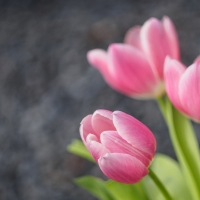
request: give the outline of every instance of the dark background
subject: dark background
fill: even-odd
[[[98,71],[90,67],[86,59],[87,51],[94,48],[101,48],[106,49],[109,44],[115,42],[122,42],[126,31],[134,25],[142,24],[149,18],[153,16],[161,19],[163,15],[168,15],[173,21],[177,29],[181,45],[181,53],[183,62],[187,65],[191,64],[200,51],[200,5],[200,1],[186,0],[169,1],[165,0],[152,1],[146,0],[98,0],[57,0],[53,1],[43,0],[0,0],[0,200],[94,200],[94,198],[86,192],[73,184],[72,179],[85,174],[100,174],[98,167],[66,151],[66,146],[71,142],[72,138],[79,138],[79,123],[83,117],[99,108],[113,110],[121,110],[134,116],[147,125],[155,134],[158,144],[157,151],[167,154],[175,158],[165,124],[155,102],[151,101],[140,101],[131,99],[116,92],[106,85]],[[194,124],[198,138],[200,135],[200,125]]]

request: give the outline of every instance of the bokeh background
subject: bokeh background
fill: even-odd
[[[94,48],[101,48],[106,49],[109,44],[115,42],[123,42],[123,38],[127,30],[134,25],[142,24],[150,17],[162,18],[166,14],[172,19],[177,29],[180,41],[182,59],[185,64],[190,65],[200,52],[200,1],[190,0],[160,0],[156,1],[144,0],[95,0],[0,0],[0,200],[7,200],[92,200],[96,199],[72,183],[73,178],[86,174],[101,175],[98,167],[79,157],[66,152],[66,147],[73,138],[79,138],[79,123],[83,117],[99,108],[114,110],[121,110],[134,116],[147,125],[155,134],[158,144],[157,151],[175,157],[165,124],[155,102],[133,100],[114,91],[105,83],[98,71],[90,67],[86,59],[87,51]],[[199,139],[200,137],[200,125],[194,124]]]

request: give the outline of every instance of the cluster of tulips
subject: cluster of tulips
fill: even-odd
[[[177,183],[171,191],[156,171],[159,167],[159,163],[153,168],[156,149],[156,140],[152,132],[143,124],[132,116],[120,111],[97,110],[92,114],[87,116],[82,120],[80,128],[80,133],[84,146],[73,143],[69,146],[68,150],[84,157],[91,155],[93,160],[97,163],[104,174],[115,182],[120,182],[122,188],[127,187],[133,187],[144,180],[146,187],[142,191],[145,195],[136,197],[133,193],[130,199],[187,199],[200,200],[200,160],[198,143],[190,119],[200,124],[200,56],[188,67],[181,63],[179,45],[177,34],[174,26],[171,20],[166,16],[160,21],[154,17],[145,22],[143,26],[135,26],[128,31],[125,36],[124,43],[118,44],[119,43],[109,45],[107,52],[100,49],[95,49],[88,52],[87,56],[89,63],[100,71],[106,81],[112,88],[121,93],[130,97],[138,99],[156,99],[168,127],[173,146],[179,162],[178,166],[185,185],[182,189]],[[109,191],[110,187],[106,186],[106,191],[97,192],[98,186],[93,189],[86,186],[89,181],[93,183],[93,179],[82,179],[78,183],[100,199],[118,199],[114,195],[117,191],[119,187],[112,187],[112,192]],[[145,177],[149,177],[153,181],[158,192],[152,195],[148,191],[148,182]],[[184,197],[175,195],[175,190],[184,190]],[[127,192],[120,198],[125,200],[129,198]],[[160,156],[167,162],[168,158]],[[172,170],[172,177],[176,175]]]

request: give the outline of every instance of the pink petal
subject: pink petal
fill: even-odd
[[[180,80],[179,87],[179,94],[182,105],[185,109],[187,114],[192,118],[200,122],[200,63],[197,62],[187,68],[182,76]]]
[[[144,166],[142,162],[132,156],[127,154],[115,153],[109,153],[102,157],[98,160],[99,165],[104,174],[109,177],[109,178],[122,183],[131,184],[139,182],[142,178],[148,174],[148,169]]]
[[[86,146],[89,151],[97,163],[98,161],[98,159],[103,156],[107,153],[111,152],[110,151],[100,143],[98,142],[98,138],[94,135],[93,134],[89,134],[87,137],[86,144]]]
[[[179,60],[180,58],[179,45],[177,33],[173,23],[172,22],[169,17],[165,16],[162,21],[163,21],[163,24],[164,28],[167,38],[167,40],[169,44],[169,51],[170,49],[169,55],[173,58]]]
[[[102,144],[112,153],[122,153],[131,155],[141,161],[145,166],[149,166],[151,159],[147,158],[141,151],[135,148],[129,143],[122,138],[116,131],[106,131],[101,134],[101,138],[100,139]]]
[[[107,69],[107,61],[108,59],[106,51],[99,49],[93,49],[95,50],[88,51],[87,56],[87,58],[90,64],[96,67],[104,74],[104,71],[108,70]]]
[[[154,18],[151,18],[142,26],[141,31],[141,39],[143,50],[155,74],[161,79],[163,79],[163,68],[164,60],[166,56],[169,51],[169,46],[168,46],[166,34],[164,30],[163,24],[158,20]]]
[[[147,93],[147,94],[151,94],[157,83],[157,81],[150,66],[149,65],[142,52],[135,48],[129,45],[121,44],[113,44],[109,46],[108,52],[110,60],[109,65],[110,69],[110,73],[112,73],[120,82],[121,86],[122,86],[131,90],[133,95],[138,96],[136,95]]]
[[[120,83],[120,79],[117,78],[119,77],[113,76],[114,74],[110,72],[110,70],[108,64],[108,56],[106,52],[100,49],[96,49],[88,52],[87,55],[88,62],[99,70],[103,76],[106,82],[114,89],[122,93],[127,95],[131,94],[131,89],[125,86]]]
[[[92,115],[89,115],[84,118],[83,119],[81,122],[81,125],[79,130],[80,132],[81,137],[85,145],[86,145],[85,142],[86,144],[86,139],[88,134],[91,133],[95,134],[95,132],[91,124]]]
[[[87,53],[87,56],[88,62],[99,70],[107,81],[109,81],[111,79],[108,69],[108,56],[106,51],[99,49],[95,49],[90,51]]]
[[[175,107],[183,112],[184,110],[181,104],[179,96],[179,83],[180,79],[186,68],[186,67],[181,64],[181,63],[168,57],[167,57],[165,62],[165,66],[164,70],[165,74],[165,83],[166,91],[169,97],[169,98]]]
[[[154,155],[156,147],[156,141],[154,136],[150,130],[143,124],[139,121],[133,117],[127,114],[120,111],[117,111],[113,112],[113,122],[116,128],[119,135],[125,140],[129,143],[135,148],[139,150],[144,153],[146,157],[152,158]]]
[[[112,119],[112,112],[107,110],[98,110],[96,111],[95,111],[92,117],[92,124],[93,128],[97,134],[98,136],[98,138],[100,138],[100,134],[104,131],[109,130],[116,130],[113,124]]]
[[[135,26],[131,28],[127,31],[127,32],[125,36],[124,43],[129,44],[137,48],[142,50],[142,48],[140,38],[140,32],[141,26]]]

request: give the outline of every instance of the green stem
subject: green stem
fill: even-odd
[[[178,159],[182,168],[184,175],[192,196],[194,200],[199,199],[200,199],[199,189],[198,188],[200,184],[200,161],[198,144],[191,124],[189,120],[187,119],[174,108],[173,107],[167,97],[164,97],[157,100],[162,113],[168,126],[171,140]]]
[[[161,193],[162,193],[166,200],[173,200],[173,199],[165,187],[156,175],[152,170],[153,169],[149,168],[149,174],[148,174],[159,189]]]

